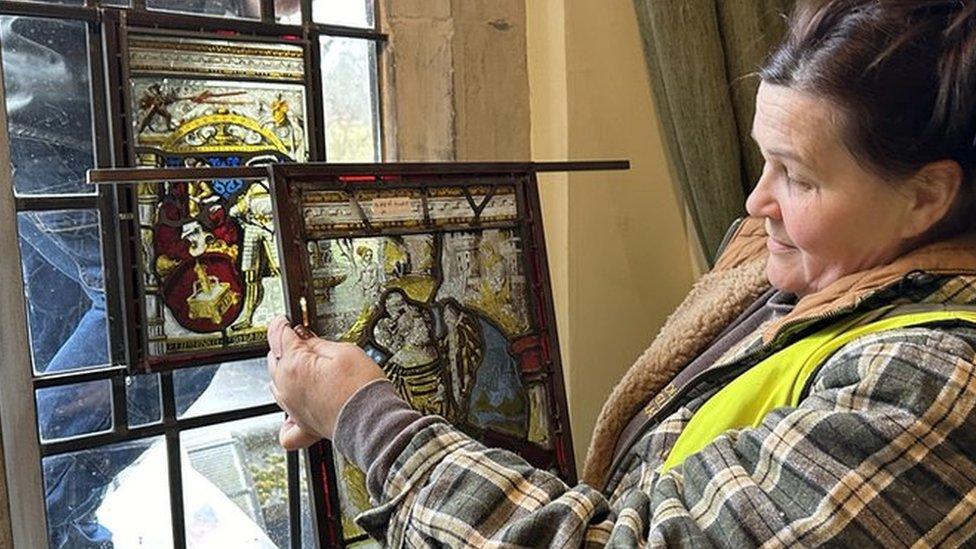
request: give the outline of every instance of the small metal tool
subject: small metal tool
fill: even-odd
[[[309,339],[316,336],[309,328],[310,323],[309,318],[307,299],[303,296],[299,300],[299,304],[301,311],[301,323],[294,326],[293,328],[298,336],[303,339]]]

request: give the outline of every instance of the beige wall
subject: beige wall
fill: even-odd
[[[387,159],[406,161],[478,160],[520,160],[529,158],[529,108],[526,57],[525,2],[521,0],[386,0],[382,3],[383,27],[390,36],[384,59],[386,143]]]
[[[567,377],[577,461],[583,458],[598,412],[614,384],[644,348],[692,284],[695,275],[681,207],[667,167],[642,54],[632,0],[528,0],[527,19],[532,154],[535,160],[562,159],[628,158],[633,166],[629,172],[583,173],[546,177],[541,184],[563,360]]]

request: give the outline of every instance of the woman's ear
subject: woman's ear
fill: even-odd
[[[908,222],[904,228],[904,238],[914,238],[924,234],[951,213],[959,195],[963,177],[963,170],[955,160],[941,160],[928,164],[911,177],[907,184],[906,190],[909,201]]]

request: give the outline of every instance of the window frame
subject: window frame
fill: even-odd
[[[131,198],[132,189],[100,184],[95,195],[15,196],[10,161],[10,143],[4,99],[0,113],[0,256],[11,260],[0,262],[0,273],[8,283],[0,285],[0,354],[6,358],[0,365],[0,418],[7,489],[10,517],[14,546],[41,547],[48,545],[44,488],[41,466],[42,457],[108,445],[117,442],[164,436],[166,444],[174,548],[186,547],[179,435],[186,430],[280,412],[274,403],[178,419],[175,407],[173,371],[159,373],[162,408],[162,422],[129,428],[126,400],[129,349],[124,322],[109,322],[110,366],[49,375],[34,374],[27,328],[27,309],[21,265],[17,216],[18,211],[96,209],[100,215],[107,307],[109,318],[124,319],[121,285],[130,283],[117,260],[124,240],[115,217],[119,206]],[[301,25],[276,24],[274,0],[261,0],[261,20],[248,20],[146,10],[146,0],[132,0],[131,8],[101,7],[101,0],[86,0],[84,7],[28,2],[0,1],[0,15],[82,21],[86,24],[90,79],[94,164],[96,168],[133,166],[131,147],[125,140],[128,133],[128,82],[120,81],[125,72],[110,58],[112,52],[125,52],[126,32],[158,32],[170,35],[203,36],[252,41],[283,41],[281,37],[290,37],[305,50],[305,84],[308,112],[309,160],[327,161],[319,37],[330,36],[369,40],[375,44],[372,72],[377,112],[377,149],[382,159],[384,152],[384,139],[382,63],[388,36],[380,31],[379,2],[374,2],[374,28],[357,28],[315,23],[311,20],[312,0],[301,0]],[[37,389],[95,380],[112,381],[113,427],[110,432],[47,443],[39,441],[35,399]],[[301,547],[301,527],[298,453],[289,451],[286,462],[292,547]],[[320,546],[328,545],[322,511],[313,505],[315,536]],[[0,101],[5,97],[0,85]]]

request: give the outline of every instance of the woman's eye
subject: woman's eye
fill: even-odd
[[[807,191],[811,190],[815,187],[813,185],[807,182],[797,179],[793,177],[787,173],[786,177],[788,182],[790,186],[800,190]]]

